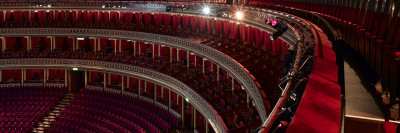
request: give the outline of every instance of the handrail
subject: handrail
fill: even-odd
[[[297,75],[298,69],[300,62],[300,58],[302,54],[302,50],[301,46],[303,45],[297,44],[296,45],[295,44],[297,51],[296,55],[296,59],[292,69],[290,73],[288,82],[285,87],[281,94],[281,96],[271,112],[269,117],[267,119],[263,124],[261,129],[260,129],[259,133],[263,133],[265,131],[270,131],[268,130],[272,127],[271,126],[278,115],[278,114],[285,103],[285,101],[288,95],[287,95],[292,85],[293,79],[292,77],[294,77]],[[300,45],[300,48],[299,46]]]

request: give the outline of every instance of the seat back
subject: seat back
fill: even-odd
[[[372,25],[372,21],[374,17],[375,13],[374,15],[374,11],[368,10],[366,13],[365,19],[363,20],[362,27],[365,27],[366,29],[370,29],[370,28]]]
[[[383,14],[382,18],[379,20],[381,20],[378,33],[377,34],[379,38],[384,38],[385,32],[386,32],[388,27],[388,23],[390,18],[389,14]]]
[[[367,31],[371,31],[372,34],[377,34],[378,30],[379,30],[380,24],[383,14],[384,13],[378,12],[374,14],[376,14],[374,17],[372,24],[371,28],[370,26],[371,29],[367,29]]]
[[[358,24],[356,25],[361,25],[363,21],[364,17],[365,19],[366,14],[366,10],[364,9],[363,9],[359,11],[359,14],[355,22],[354,23]]]
[[[387,33],[385,39],[386,41],[391,42],[392,42],[393,38],[395,34],[396,30],[400,29],[400,26],[398,26],[399,22],[398,24],[399,17],[395,17],[391,19],[389,29],[388,27]],[[397,34],[399,34],[398,32]]]

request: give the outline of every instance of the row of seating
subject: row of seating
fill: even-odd
[[[341,38],[345,40],[354,55],[358,56],[364,60],[363,64],[365,67],[375,71],[376,75],[372,74],[371,75],[372,82],[376,82],[375,75],[381,80],[382,87],[377,87],[376,91],[380,94],[388,95],[392,101],[400,95],[399,87],[399,81],[398,74],[399,63],[397,60],[400,56],[400,39],[395,36],[400,33],[399,17],[395,15],[392,17],[388,14],[378,11],[367,9],[346,7],[342,6],[318,3],[288,2],[290,1],[280,2],[268,2],[266,3],[254,1],[249,3],[255,4],[258,6],[270,8],[283,11],[288,11],[294,14],[294,11],[290,11],[290,7],[297,8],[293,10],[307,10],[319,15],[328,20],[335,29],[338,29],[341,34]],[[389,104],[389,99],[383,97],[384,103]],[[303,14],[303,16],[307,18],[303,12],[298,12],[297,15]],[[386,92],[392,92],[389,94]]]
[[[134,62],[133,60],[128,58],[133,58],[133,56],[125,56],[126,60],[125,62],[129,62],[134,64],[132,65],[142,65],[142,67],[149,67],[150,69],[154,69],[154,66],[147,66],[150,64],[157,64],[161,62],[165,62],[169,61],[164,57],[155,57],[154,61],[152,58],[143,57],[143,55],[139,56],[139,54],[137,54],[138,56],[134,58]],[[231,82],[228,78],[228,80],[224,80],[224,79],[223,75],[219,78],[222,79],[221,81],[227,81],[222,84],[217,83],[216,78],[214,78],[214,82],[209,82],[214,84],[215,88],[218,86],[223,93],[219,92],[220,93],[215,93],[213,94],[218,94],[213,97],[215,99],[219,99],[219,95],[220,96],[230,91],[231,85],[230,86]],[[160,72],[164,72],[171,75],[175,75],[175,77],[179,79],[180,78],[179,74],[176,73],[181,70],[181,73],[185,73],[187,69],[182,69],[177,71],[176,72],[177,68],[181,68],[187,66],[181,63],[179,67],[176,65],[172,65],[174,72],[171,72],[171,68],[169,71],[165,69],[161,69],[161,68],[170,67],[170,65],[163,63],[165,65],[163,66],[158,66],[158,68]],[[110,61],[109,59],[114,59],[111,61],[114,61],[118,62],[118,60],[123,60],[124,55],[120,56],[122,55],[117,53],[118,57],[121,56],[121,58],[114,58],[114,55],[110,56],[106,56],[106,58],[102,59],[100,55],[97,59],[106,61]],[[235,94],[240,94],[241,98],[242,99],[246,99],[246,96],[245,91],[241,90],[239,86],[236,86]],[[234,102],[229,102],[233,104],[227,105],[219,110],[219,111],[230,110],[230,109],[235,107],[236,106]],[[197,75],[203,75],[202,70],[197,68],[191,70],[188,70],[192,73],[197,73]],[[151,91],[145,92],[143,88],[142,89],[142,95],[144,96],[148,96],[151,98],[154,96],[153,93],[148,93],[153,91]],[[201,85],[198,82],[197,85],[200,86],[198,89],[200,91],[208,87],[205,85],[207,84]],[[180,107],[175,104],[173,104],[172,108],[173,108],[178,112],[180,112]],[[205,81],[207,80],[191,78],[198,81],[202,81],[202,83],[208,83]],[[61,57],[63,56],[58,56],[56,51],[53,51],[52,55],[54,55],[57,57]],[[257,114],[256,112],[254,115],[250,115],[252,118],[249,119],[254,119]],[[211,76],[209,72],[208,76],[203,76],[206,77],[216,77],[218,75]],[[190,85],[194,88],[196,88],[196,84],[192,84]],[[91,57],[90,53],[86,53],[87,57]],[[78,54],[71,54],[75,52],[70,52],[72,53],[67,55],[80,55]],[[239,118],[240,120],[248,119],[250,118]],[[233,101],[226,98],[222,98],[228,101]],[[252,122],[247,120],[245,124],[249,123]],[[220,107],[222,105],[215,105],[216,107]],[[80,56],[75,56],[77,57],[72,57],[75,58],[80,58]],[[233,96],[229,98],[233,99],[235,97]],[[62,57],[65,58],[72,58],[70,57]],[[145,93],[148,95],[143,95],[143,93]],[[162,58],[164,60],[162,60],[158,58]],[[206,96],[209,94],[203,94]],[[212,98],[210,98],[210,101],[212,101]],[[84,59],[88,59],[90,58],[86,58]],[[163,100],[166,101],[167,99]],[[224,101],[220,101],[223,102],[224,104]]]
[[[170,123],[177,127],[180,122],[177,118],[164,110],[154,105],[144,101],[125,95],[96,90],[83,89],[77,94],[75,99],[70,103],[62,113],[62,115],[58,116],[55,122],[53,122],[49,129],[45,130],[51,131],[58,130],[69,131],[70,129],[63,127],[66,124],[80,130],[97,131],[132,132],[143,132],[147,131],[152,132],[169,132],[170,128]],[[95,117],[97,114],[103,116],[102,118]],[[80,122],[73,122],[78,121]]]
[[[0,115],[1,113],[0,122],[0,132],[32,132],[33,128],[38,127],[38,123],[52,110],[54,109],[54,105],[59,104],[59,99],[63,97],[64,93],[64,88],[54,87],[11,87],[7,88],[0,88]]]
[[[234,57],[234,59],[241,63],[246,69],[251,71],[251,73],[256,79],[257,84],[260,84],[261,90],[265,99],[265,105],[267,105],[267,110],[271,110],[270,103],[273,104],[278,100],[280,93],[280,89],[276,86],[279,83],[280,71],[282,63],[282,59],[278,57],[280,53],[284,53],[285,48],[283,41],[277,40],[276,45],[272,45],[272,42],[266,42],[265,48],[262,48],[254,42],[238,38],[227,40],[220,40],[221,31],[217,32],[205,32],[206,30],[202,32],[197,26],[188,24],[193,28],[191,31],[184,31],[185,25],[179,24],[178,29],[174,32],[175,29],[170,28],[171,25],[163,26],[165,25],[133,25],[129,24],[119,25],[110,23],[96,22],[81,24],[78,22],[71,22],[53,21],[49,20],[45,25],[38,24],[42,22],[29,22],[34,25],[21,25],[25,27],[67,27],[72,24],[80,27],[99,28],[106,28],[141,31],[153,33],[162,34],[181,37],[194,40],[199,40],[195,37],[200,37],[200,39],[203,44],[211,46],[230,56]],[[190,86],[201,89],[199,88],[217,88],[220,86],[211,82],[204,82],[209,76],[194,75],[192,79],[190,77],[186,78],[191,80],[188,82]],[[233,90],[240,91],[240,86],[236,85],[232,87],[231,78],[224,75],[219,75],[221,80],[217,83],[222,83],[224,90],[230,90],[230,88],[234,88]],[[161,71],[165,71],[172,75],[174,75],[179,72],[171,68],[166,69],[156,65],[148,65],[147,62],[138,62],[138,66],[144,66]],[[207,98],[212,99],[218,99],[218,97],[224,95],[223,91],[220,89],[208,89],[217,95]],[[57,56],[60,57],[81,58],[87,58],[81,56],[78,54],[71,54],[71,53],[64,56]],[[218,109],[220,111],[229,110],[237,105],[228,105]],[[112,56],[108,56],[106,60],[109,61],[127,61],[117,58],[112,58]],[[233,38],[234,33],[228,32],[228,33],[223,34],[229,38]],[[7,27],[13,27],[19,24],[14,22],[12,25],[8,24],[1,25]],[[224,101],[219,103],[226,103],[225,101],[234,101],[234,96]],[[184,74],[177,74],[177,77],[185,76],[184,70],[180,72]],[[151,93],[140,91],[147,96],[152,96]],[[270,48],[272,47],[278,47],[282,52],[276,52],[276,48]],[[32,56],[20,56],[21,58],[26,57],[33,57],[39,53],[37,53]],[[201,69],[194,68],[195,72],[201,72]],[[242,94],[240,99],[245,99],[246,95]],[[156,17],[152,16],[152,20],[156,21]],[[210,85],[216,87],[209,87],[208,83],[213,83]],[[210,21],[214,23],[215,19]],[[188,18],[181,17],[185,19],[192,19]],[[193,21],[197,21],[195,17]],[[272,52],[267,50],[275,50]],[[217,75],[215,71],[213,75]],[[251,36],[246,37],[251,39]],[[230,37],[229,34],[233,34]],[[241,52],[235,52],[237,51],[243,51]],[[99,59],[97,56],[95,59]],[[209,39],[204,39],[205,38],[211,38]]]
[[[269,130],[284,131],[289,133],[308,132],[332,132],[330,133],[340,132],[340,115],[341,109],[340,102],[341,88],[338,84],[338,68],[336,65],[336,55],[332,50],[334,46],[332,45],[331,41],[336,41],[333,34],[330,31],[330,25],[317,16],[319,15],[326,14],[344,16],[358,17],[357,15],[353,16],[354,13],[344,7],[340,7],[336,5],[332,5],[316,3],[285,1],[269,1],[251,0],[248,5],[277,10],[289,13],[307,19],[315,24],[309,23],[315,35],[316,47],[314,64],[304,92],[293,117],[288,121],[280,121],[274,122],[280,124],[280,129],[271,129]],[[342,36],[347,41],[351,40],[349,34],[354,34],[346,30],[342,31]],[[347,20],[343,20],[343,24],[347,24],[351,27],[354,23]],[[332,26],[337,26],[346,29],[338,23],[333,23]],[[326,88],[321,89],[321,86],[326,86]],[[367,18],[364,22],[370,21]],[[268,130],[264,130],[264,132],[269,132]],[[321,110],[317,112],[314,110]]]

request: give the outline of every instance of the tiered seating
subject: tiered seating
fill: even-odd
[[[250,5],[269,8],[291,13],[312,20],[318,20],[314,19],[311,19],[312,14],[306,11],[310,11],[323,17],[330,22],[332,26],[341,32],[341,36],[346,42],[354,55],[360,56],[360,58],[364,60],[361,62],[368,69],[375,70],[376,75],[372,73],[371,76],[371,82],[376,82],[378,77],[381,81],[382,87],[376,86],[378,94],[389,92],[396,93],[398,94],[389,94],[392,96],[396,96],[389,99],[395,99],[400,95],[400,91],[392,91],[399,89],[399,83],[398,72],[399,64],[397,60],[400,47],[400,39],[394,36],[400,33],[399,18],[398,16],[390,17],[390,15],[382,12],[368,9],[346,7],[334,5],[318,3],[292,2],[288,1],[280,2],[271,1],[265,2],[254,0],[249,3]],[[384,95],[383,100],[385,104],[389,103],[388,98]],[[293,7],[297,9],[288,8],[290,7]]]
[[[1,132],[32,132],[33,128],[38,126],[38,124],[50,111],[54,109],[54,106],[58,104],[59,100],[63,97],[64,93],[63,88],[34,87],[11,87],[7,88],[0,88],[0,115],[1,113],[0,122],[0,128]]]
[[[291,13],[298,16],[305,18],[319,25],[324,31],[312,24],[314,32],[320,35],[316,37],[316,54],[315,52],[316,59],[314,63],[310,78],[309,77],[307,85],[300,102],[294,115],[290,122],[289,126],[283,124],[281,128],[285,130],[289,133],[296,132],[340,132],[340,113],[341,109],[340,104],[340,87],[338,84],[338,78],[335,54],[332,51],[332,45],[328,39],[335,42],[335,36],[330,32],[330,26],[322,20],[315,16],[322,15],[333,21],[337,21],[333,25],[341,31],[343,39],[349,42],[356,42],[356,36],[349,30],[360,29],[364,28],[357,25],[358,24],[365,24],[368,28],[370,17],[362,18],[365,12],[365,10],[354,9],[316,3],[307,3],[283,1],[264,1],[254,0],[249,2],[250,5],[265,7]],[[285,123],[289,121],[274,121],[278,123]],[[322,89],[319,87],[325,86],[329,88]],[[356,44],[351,47],[358,49]],[[315,110],[321,110],[316,113]],[[264,130],[264,132],[268,132],[268,130]],[[316,99],[323,99],[321,100],[314,100]],[[361,49],[365,49],[363,46]]]
[[[111,131],[116,132],[143,132],[147,131],[152,132],[169,132],[171,126],[178,127],[180,123],[176,117],[164,110],[152,104],[132,97],[123,95],[94,90],[82,89],[80,93],[78,93],[72,103],[67,106],[65,111],[62,112],[62,115],[58,116],[56,120],[48,130],[51,131],[82,131],[103,132],[107,132]],[[72,127],[74,128],[65,128],[65,127]],[[97,117],[98,115],[103,117]]]
[[[254,76],[256,80],[256,84],[261,86],[260,90],[264,99],[264,103],[267,107],[268,113],[271,109],[270,105],[274,105],[279,97],[280,91],[277,85],[279,81],[282,62],[280,53],[285,54],[284,50],[280,51],[275,51],[268,48],[266,44],[271,42],[264,43],[265,49],[260,48],[260,45],[254,46],[255,41],[246,41],[242,42],[242,39],[234,38],[233,31],[231,39],[221,39],[222,32],[216,29],[216,33],[196,28],[201,26],[192,25],[188,28],[188,24],[182,23],[178,23],[179,26],[168,25],[168,23],[158,24],[161,19],[154,16],[154,20],[156,24],[141,24],[143,20],[140,22],[129,17],[129,13],[125,12],[125,21],[119,20],[102,20],[90,21],[78,19],[79,20],[66,21],[62,18],[55,18],[49,17],[44,23],[38,19],[26,23],[16,22],[0,22],[1,27],[22,27],[26,28],[30,27],[41,28],[39,27],[54,28],[65,28],[76,27],[83,28],[128,30],[146,32],[180,37],[195,41],[214,48],[222,52],[236,60]],[[177,61],[169,62],[168,56],[162,57],[158,57],[154,60],[142,57],[135,57],[130,54],[107,55],[103,52],[93,53],[85,53],[81,51],[76,54],[76,51],[58,52],[53,51],[44,53],[39,56],[32,56],[32,52],[12,52],[17,54],[11,56],[7,54],[1,58],[48,57],[95,60],[99,60],[124,63],[149,68],[172,76],[183,81],[193,88],[210,102],[218,101],[214,105],[219,112],[228,111],[232,111],[240,105],[236,103],[234,104],[235,99],[241,99],[240,103],[245,103],[247,98],[245,91],[241,90],[240,84],[235,81],[233,88],[231,78],[222,71],[219,78],[215,70],[207,68],[205,73],[202,72],[202,66],[191,62],[188,69],[182,61]],[[153,97],[152,93],[141,91],[145,97]],[[137,94],[139,90],[130,88],[126,90]],[[179,107],[173,103],[172,108],[180,113]],[[277,40],[276,46],[285,45],[281,40]],[[252,120],[256,120],[257,113],[255,110],[254,113]],[[262,33],[259,31],[254,30],[255,34]],[[165,23],[167,17],[162,17]],[[228,37],[230,33],[223,34]],[[184,18],[189,20],[189,15]],[[221,21],[216,21],[217,26]],[[190,20],[195,19],[191,15]],[[229,21],[222,22],[229,24]],[[174,18],[172,22],[176,23]],[[222,118],[226,120],[230,118]]]

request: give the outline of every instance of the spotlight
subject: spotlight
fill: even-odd
[[[274,26],[278,23],[277,22],[276,20],[272,20],[271,22],[273,27]]]
[[[210,12],[210,8],[209,7],[205,7],[203,10],[204,14],[209,14]]]
[[[105,5],[102,5],[102,8],[105,8]]]
[[[270,34],[270,39],[273,41],[282,35],[287,29],[287,27],[281,29],[279,29],[274,33],[271,35]]]
[[[240,11],[236,12],[236,18],[238,19],[242,19],[243,17],[243,16],[242,12],[238,12]]]

